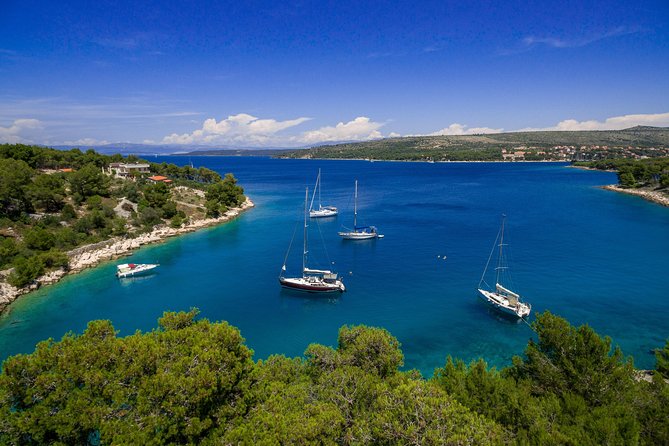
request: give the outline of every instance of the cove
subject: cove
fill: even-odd
[[[66,278],[62,282],[18,299],[0,319],[0,361],[13,354],[33,352],[36,343],[50,337],[57,340],[69,330],[80,334],[91,319],[110,319],[121,335],[154,329],[162,312],[200,308],[202,318],[227,321],[240,329],[257,360],[273,354],[301,355],[310,342],[336,345],[338,327],[349,323],[384,327],[400,340],[405,357],[405,368],[416,368],[429,377],[449,354],[467,361],[480,357],[497,366],[509,365],[512,356],[521,354],[532,332],[525,323],[515,323],[491,311],[477,296],[476,289],[500,223],[501,213],[506,214],[509,261],[516,288],[537,313],[548,309],[576,325],[587,323],[602,335],[610,336],[626,355],[633,355],[638,369],[655,366],[651,350],[662,346],[669,335],[669,277],[669,210],[635,197],[602,190],[596,186],[616,183],[615,173],[575,170],[558,163],[424,163],[308,160],[282,160],[260,157],[163,157],[153,160],[206,166],[220,173],[233,172],[257,206],[230,223],[192,233],[136,251],[127,261],[162,264],[155,275],[121,282],[114,275],[116,261]],[[322,171],[323,201],[339,207],[339,217],[310,222],[310,257],[343,274],[347,293],[325,297],[292,292],[279,288],[278,275],[296,226],[301,231],[305,187],[313,188],[319,167]],[[377,226],[385,239],[354,242],[340,240],[336,232],[352,225],[354,179],[359,181],[358,211],[363,223]],[[294,246],[287,266],[296,271],[301,264],[299,248]]]

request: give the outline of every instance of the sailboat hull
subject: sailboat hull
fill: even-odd
[[[377,233],[365,232],[339,232],[338,235],[346,240],[364,240],[376,238],[379,236]]]
[[[509,305],[508,299],[500,294],[486,290],[478,289],[480,297],[487,303],[499,311],[513,316],[521,318],[529,316],[531,309],[527,304],[521,302],[516,306]]]
[[[328,208],[320,208],[322,209],[315,210],[311,210],[309,213],[310,218],[324,218],[337,216],[338,212],[336,209]]]
[[[305,278],[288,278],[280,277],[279,281],[282,287],[300,291],[316,293],[321,293],[344,292],[345,288],[344,284],[339,280],[332,282],[325,282],[319,279]]]

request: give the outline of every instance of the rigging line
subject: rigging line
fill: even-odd
[[[479,288],[484,281],[485,275],[487,271],[490,261],[497,245],[497,242],[499,238],[501,232],[501,228],[500,228],[497,235],[489,256],[488,260],[484,269],[481,279],[479,283]]]
[[[325,252],[328,263],[328,265],[332,265],[332,261],[331,261],[323,235],[320,226],[320,224],[317,218],[316,225],[318,228],[319,233],[321,240],[324,252]]]
[[[524,323],[528,325],[528,326],[533,332],[537,333],[537,332],[532,325],[523,318],[520,319],[524,322]]]
[[[295,225],[291,240],[289,244],[289,246],[284,259],[283,265],[281,271],[280,276],[282,275],[285,268],[286,264],[294,239],[297,230],[298,224],[301,222],[297,221]]]

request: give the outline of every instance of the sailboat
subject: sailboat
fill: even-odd
[[[301,291],[322,293],[333,292],[345,292],[345,287],[342,280],[337,273],[328,270],[314,269],[308,268],[308,228],[307,219],[308,187],[305,193],[304,216],[304,230],[303,239],[304,241],[302,263],[302,277],[283,277],[286,270],[286,261],[288,257],[288,252],[281,270],[279,281],[282,287]]]
[[[337,215],[338,211],[336,207],[332,206],[322,206],[321,201],[321,171],[319,168],[316,184],[314,188],[313,194],[311,202],[309,209],[309,216],[312,218],[319,218],[332,217]],[[319,199],[318,204],[318,209],[313,208],[315,196],[317,191]]]
[[[506,265],[505,258],[503,254],[504,240],[505,214],[502,218],[501,227],[494,244],[491,253],[478,286],[478,290],[482,298],[489,304],[500,311],[521,318],[529,316],[531,309],[531,304],[520,301],[520,295],[504,286],[502,282],[503,273],[509,268]],[[498,249],[498,259],[495,278],[496,278],[494,290],[485,281],[485,276],[493,254],[495,250],[495,244]],[[488,289],[483,288],[484,283]]]
[[[338,235],[347,240],[363,240],[377,238],[383,238],[384,236],[378,233],[376,226],[357,226],[357,199],[358,183],[355,179],[354,209],[354,225],[352,230],[348,231],[339,232]]]

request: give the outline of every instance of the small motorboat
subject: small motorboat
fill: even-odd
[[[124,278],[137,276],[147,274],[154,269],[160,265],[158,264],[142,264],[129,263],[117,265],[117,269],[116,276],[119,278]]]

